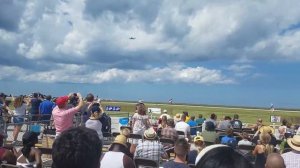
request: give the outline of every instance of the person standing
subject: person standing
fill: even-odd
[[[30,106],[31,106],[29,114],[31,115],[31,121],[38,121],[39,117],[38,114],[39,116],[39,106],[42,101],[39,99],[38,94],[39,93],[33,93],[33,97],[30,102]]]
[[[145,130],[149,128],[150,126],[149,116],[146,113],[146,105],[145,107],[144,103],[138,103],[136,106],[136,112],[138,112],[134,114],[132,118],[133,132],[133,134],[138,134],[143,136]],[[131,153],[134,153],[135,149],[137,145],[137,141],[134,141],[130,149]]]
[[[77,93],[78,97],[79,97],[79,101],[78,105],[69,109],[67,107],[68,102],[69,98],[72,94],[72,93],[68,95],[70,96],[62,96],[57,98],[56,101],[57,106],[53,109],[52,114],[54,122],[54,125],[56,129],[56,137],[60,135],[63,131],[67,130],[73,126],[73,118],[75,114],[76,113],[80,110],[83,105],[83,102],[82,97],[80,93]]]
[[[39,110],[41,118],[41,120],[45,121],[45,123],[49,124],[49,121],[51,117],[52,111],[55,105],[51,100],[52,96],[51,98],[51,95],[47,95],[49,96],[46,96],[46,98],[39,106]]]
[[[99,120],[100,117],[102,112],[100,107],[97,105],[93,105],[91,104],[92,107],[90,108],[91,110],[91,115],[87,121],[86,120],[85,126],[88,128],[92,129],[96,131],[98,135],[100,140],[103,141],[103,134],[101,128],[102,128],[102,124]]]
[[[12,144],[13,146],[16,142],[18,138],[18,135],[24,122],[24,118],[26,113],[27,105],[24,101],[23,96],[19,96],[15,98],[14,103],[13,105],[15,109],[14,108],[13,115],[14,128],[13,135],[13,140]]]

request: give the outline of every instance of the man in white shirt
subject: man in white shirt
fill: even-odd
[[[184,115],[181,116],[181,121],[177,122],[175,126],[176,131],[180,131],[184,132],[185,136],[186,139],[187,137],[190,141],[190,127],[186,122],[185,124],[186,116]]]

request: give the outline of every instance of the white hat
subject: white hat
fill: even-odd
[[[287,142],[289,146],[293,149],[297,151],[300,151],[300,135],[294,135],[293,138],[288,138]]]

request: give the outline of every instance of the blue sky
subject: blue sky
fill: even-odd
[[[300,50],[300,14],[298,8],[300,1],[291,0],[287,3],[277,0],[255,1],[219,0],[213,1],[207,0],[201,1],[165,0],[143,1],[129,0],[125,1],[103,0],[41,0],[3,0],[0,7],[0,86],[2,92],[15,94],[27,94],[36,91],[57,96],[66,94],[70,92],[80,92],[84,95],[91,92],[102,98],[124,100],[167,101],[171,98],[176,102],[246,106],[269,107],[272,102],[277,107],[299,108],[300,82],[299,72]],[[136,37],[131,41],[130,37]]]

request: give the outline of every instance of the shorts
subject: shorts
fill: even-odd
[[[24,121],[24,118],[20,117],[13,117],[13,123],[16,125],[23,125]]]

